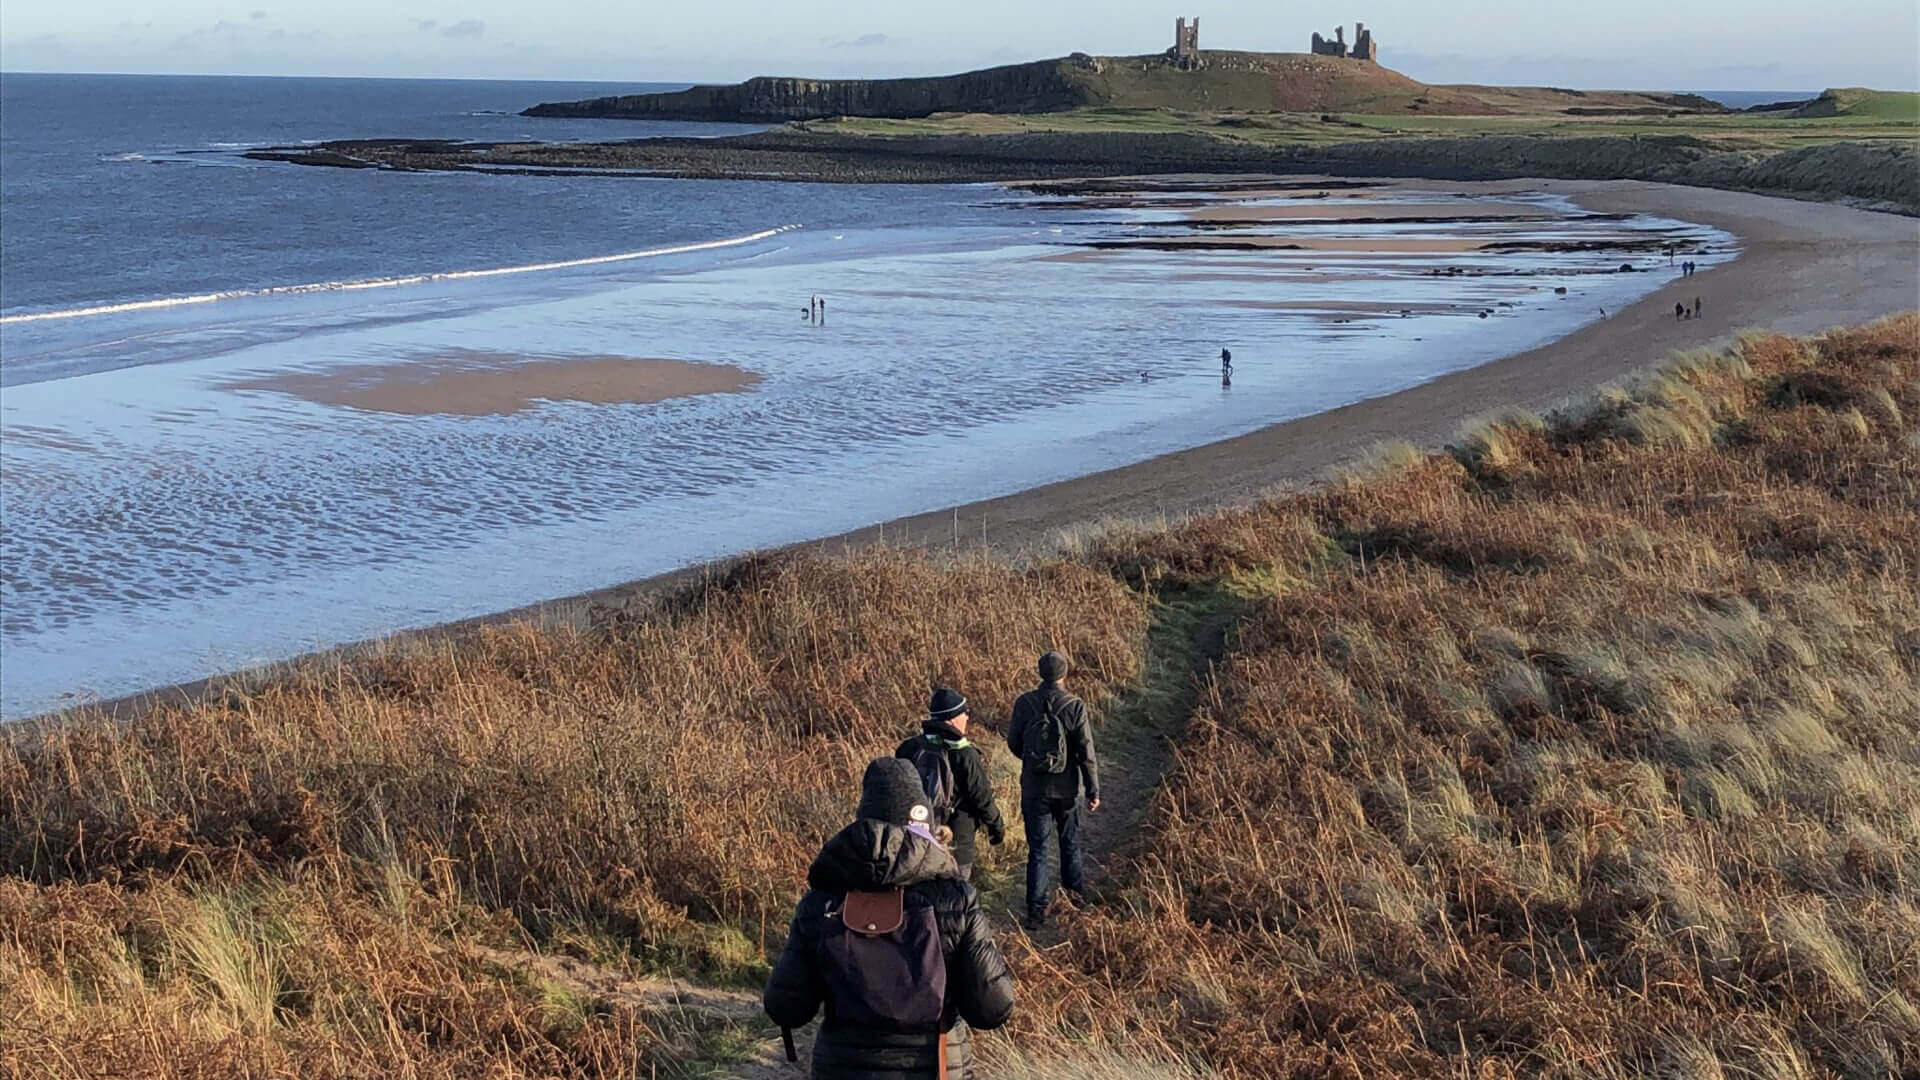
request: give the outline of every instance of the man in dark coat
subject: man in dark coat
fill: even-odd
[[[812,1076],[817,1080],[917,1080],[937,1073],[945,1040],[946,1080],[965,1080],[970,1066],[970,1028],[989,1030],[1005,1024],[1013,1009],[1012,979],[972,886],[963,881],[951,856],[928,836],[931,809],[915,768],[900,758],[882,758],[867,766],[856,821],[828,840],[808,872],[809,890],[798,904],[785,945],[762,995],[766,1014],[782,1028],[801,1028],[825,1005],[825,1018],[814,1042]],[[871,998],[909,999],[926,986],[850,986],[846,957],[860,949],[842,917],[850,893],[871,894],[899,890],[904,925],[923,925],[930,912],[946,974],[938,1028],[910,1026],[875,1018]],[[931,965],[911,962],[906,969],[925,972]]]
[[[950,816],[942,823],[950,827],[953,834],[949,850],[967,880],[977,857],[976,831],[984,827],[990,842],[997,847],[1004,842],[1005,824],[995,798],[992,781],[980,750],[968,741],[967,733],[970,720],[966,698],[953,689],[937,688],[929,701],[929,715],[922,723],[922,733],[903,742],[895,753],[898,758],[913,760],[930,749],[945,754],[953,781],[953,803]]]
[[[1085,705],[1061,686],[1069,665],[1063,655],[1049,650],[1037,663],[1042,685],[1016,700],[1007,735],[1010,750],[1022,759],[1021,804],[1029,850],[1026,896],[1028,927],[1043,925],[1052,891],[1048,861],[1050,849],[1058,839],[1061,882],[1068,890],[1085,896],[1086,886],[1080,843],[1080,796],[1084,790],[1087,810],[1095,813],[1100,808],[1098,767]],[[1036,743],[1048,729],[1058,726],[1065,753],[1059,772],[1038,768],[1034,759],[1047,757],[1047,748]]]

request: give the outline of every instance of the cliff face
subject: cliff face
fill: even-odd
[[[526,110],[523,115],[561,117],[629,117],[639,119],[774,122],[844,116],[899,118],[923,117],[939,112],[984,112],[1029,113],[1056,111],[1091,104],[1086,89],[1067,76],[1073,60],[1048,60],[940,77],[875,80],[823,80],[764,76],[731,86],[698,86],[679,92],[598,98],[585,101],[541,104]]]

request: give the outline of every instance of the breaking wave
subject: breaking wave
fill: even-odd
[[[118,314],[201,304],[252,297],[352,291],[514,275],[584,267],[739,246],[764,240],[802,227],[796,223],[739,236],[607,255],[498,268],[439,272],[380,278],[222,291],[167,298],[96,305],[86,307],[0,316],[0,325]]]

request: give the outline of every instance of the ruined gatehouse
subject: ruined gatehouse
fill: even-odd
[[[1311,37],[1311,53],[1318,55],[1378,62],[1377,47],[1371,32],[1361,22],[1355,22],[1356,37],[1351,47],[1345,41],[1344,26],[1336,27],[1335,39],[1329,41],[1316,32]]]

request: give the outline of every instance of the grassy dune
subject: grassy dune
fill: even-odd
[[[501,628],[308,666],[120,725],[81,715],[10,730],[0,742],[0,1076],[749,1076],[769,1043],[739,989],[761,976],[813,849],[849,813],[861,761],[893,746],[936,679],[963,685],[995,727],[1043,646],[1072,651],[1138,804],[1139,832],[1101,840],[1111,895],[1033,941],[1002,917],[1022,996],[1013,1031],[982,1040],[1000,1075],[1876,1077],[1920,1072],[1920,315],[1812,340],[1754,337],[1547,419],[1512,418],[1472,433],[1443,455],[1400,448],[1320,488],[1169,528],[1120,530],[1032,568],[894,552],[745,560],[695,589],[578,631]],[[988,860],[988,902],[1009,911],[1020,853],[1010,846]],[[666,972],[712,988],[708,1006],[655,992]]]

